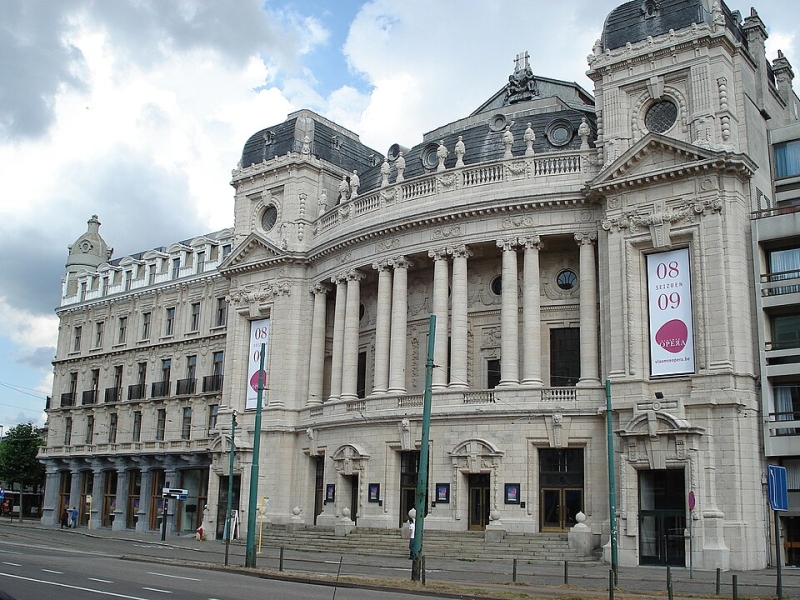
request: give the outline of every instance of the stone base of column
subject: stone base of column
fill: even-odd
[[[389,388],[388,393],[388,394],[392,394],[401,395],[406,394],[406,389],[404,388]]]
[[[358,396],[355,394],[342,394],[339,399],[340,401],[345,402],[350,402],[359,400]]]
[[[458,382],[454,382],[449,384],[448,389],[468,389],[468,385],[466,383]]]
[[[539,388],[543,387],[543,383],[541,379],[522,379],[521,385],[525,387],[530,387]]]
[[[585,379],[581,379],[576,383],[576,387],[582,387],[580,388],[589,387],[593,388],[596,387],[601,387],[601,383],[599,379],[593,379],[587,378]]]
[[[519,384],[520,385],[518,380],[504,380],[506,381],[501,380],[496,387],[500,388],[515,387],[519,387]]]

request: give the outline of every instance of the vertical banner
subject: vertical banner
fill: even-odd
[[[257,399],[259,379],[259,372],[261,357],[261,344],[265,345],[265,364],[262,382],[265,390],[268,386],[268,373],[267,358],[269,354],[270,328],[270,319],[265,319],[250,322],[250,342],[249,347],[247,392],[246,409],[253,409],[257,408]],[[266,398],[266,394],[263,394],[262,403]]]
[[[677,250],[647,255],[649,321],[650,371],[652,376],[659,376],[695,373],[692,313],[692,300],[688,249]]]

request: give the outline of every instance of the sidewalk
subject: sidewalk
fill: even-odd
[[[603,562],[567,565],[568,585],[564,585],[565,567],[563,562],[517,560],[515,584],[513,556],[489,561],[456,560],[425,556],[426,587],[410,581],[411,566],[405,548],[399,549],[397,557],[329,552],[285,551],[269,544],[268,534],[262,538],[262,552],[256,556],[257,570],[243,569],[245,550],[243,540],[234,540],[229,547],[229,567],[224,567],[225,544],[220,541],[198,541],[192,535],[171,535],[162,543],[160,534],[102,529],[89,530],[83,527],[69,533],[92,537],[142,543],[163,549],[167,556],[147,556],[146,560],[165,561],[245,572],[250,571],[262,577],[333,584],[339,570],[338,585],[382,589],[412,589],[419,593],[494,598],[607,598],[610,566]],[[737,578],[739,598],[776,598],[776,569],[722,572],[720,578],[720,595],[716,596],[716,572],[694,570],[691,578],[689,568],[673,567],[671,573],[675,598],[714,599],[731,598],[733,577]],[[615,599],[667,597],[667,569],[662,567],[620,567],[615,592]],[[785,566],[782,570],[783,599],[800,599],[800,569]],[[27,521],[10,525],[15,528],[59,530]],[[0,522],[1,532],[9,522]],[[134,559],[144,560],[140,553]],[[279,570],[283,556],[283,571]]]

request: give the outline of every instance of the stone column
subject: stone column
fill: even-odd
[[[389,354],[391,330],[392,284],[392,274],[387,260],[373,264],[373,268],[378,270],[378,288],[375,343],[375,368],[373,386],[373,394],[384,394],[388,390],[389,376]]]
[[[96,529],[102,526],[102,512],[104,495],[103,482],[104,472],[101,470],[102,466],[99,462],[93,460],[92,467],[93,471],[91,514],[90,513],[91,528]]]
[[[540,278],[539,253],[542,248],[542,244],[539,236],[533,236],[520,240],[524,243],[523,286],[522,369],[522,385],[536,387],[542,387],[541,370],[541,337]]]
[[[58,524],[61,515],[57,512],[58,506],[58,500],[60,491],[59,487],[60,483],[60,466],[58,462],[54,461],[46,461],[45,493],[43,501],[43,508],[41,520],[41,524],[52,526]]]
[[[336,292],[334,316],[333,346],[332,353],[331,381],[329,401],[333,401],[338,400],[341,394],[344,337],[346,286],[346,281],[340,274],[331,278],[331,282],[336,284]]]
[[[352,270],[347,273],[347,290],[343,350],[342,381],[342,387],[341,400],[354,400],[358,398],[357,391],[360,309],[360,280],[365,276],[356,270]]]
[[[574,237],[580,248],[580,302],[579,306],[580,322],[580,350],[581,372],[580,380],[575,384],[579,387],[600,385],[598,370],[598,333],[597,292],[594,243],[597,237],[596,231],[587,233],[576,233]]]
[[[501,308],[501,379],[498,386],[519,385],[519,341],[518,286],[517,257],[516,250],[517,242],[516,238],[497,240],[497,246],[502,249],[502,285]]]
[[[81,478],[80,465],[76,460],[70,464],[70,472],[71,476],[70,485],[70,496],[69,500],[70,508],[75,507],[80,511],[84,510],[81,504]]]
[[[167,535],[173,535],[177,532],[176,521],[177,505],[178,501],[174,499],[169,499],[167,506]],[[165,487],[174,488],[180,488],[180,474],[173,463],[165,466]]]
[[[137,515],[136,530],[137,533],[145,533],[149,531],[149,515],[151,504],[152,488],[153,484],[152,465],[144,462],[141,466],[141,481],[139,509],[136,514]]]
[[[326,309],[328,286],[323,284],[316,284],[310,287],[310,291],[314,296],[314,300],[309,367],[309,395],[306,405],[313,406],[322,404],[324,363],[325,357]]]
[[[391,329],[389,393],[404,394],[406,390],[406,353],[407,331],[407,282],[408,268],[412,265],[405,257],[401,256],[391,260],[391,264],[394,268],[392,296],[392,316]]]
[[[450,388],[467,388],[468,330],[468,321],[467,317],[468,299],[467,261],[471,253],[466,246],[462,245],[448,249],[453,256],[452,293],[451,355]]]
[[[432,389],[442,389],[447,387],[448,333],[448,285],[449,279],[446,247],[428,251],[428,256],[434,259],[434,273],[432,310],[436,318],[434,348],[434,369],[432,375]]]
[[[114,519],[112,525],[112,531],[119,531],[125,530],[127,525],[126,520],[128,500],[129,484],[129,477],[130,473],[126,469],[126,460],[120,460],[116,463],[117,479],[117,484],[115,494],[115,502]]]

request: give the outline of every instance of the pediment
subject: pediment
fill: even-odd
[[[702,170],[730,171],[743,173],[748,178],[755,172],[757,167],[746,155],[705,148],[654,133],[648,133],[629,148],[600,172],[590,184],[590,189],[600,192],[619,187],[632,187],[652,184],[654,181],[688,177]]]
[[[235,248],[231,255],[226,258],[218,269],[222,272],[233,270],[237,271],[261,268],[266,264],[284,259],[287,254],[268,240],[256,233],[250,233],[244,241]]]

